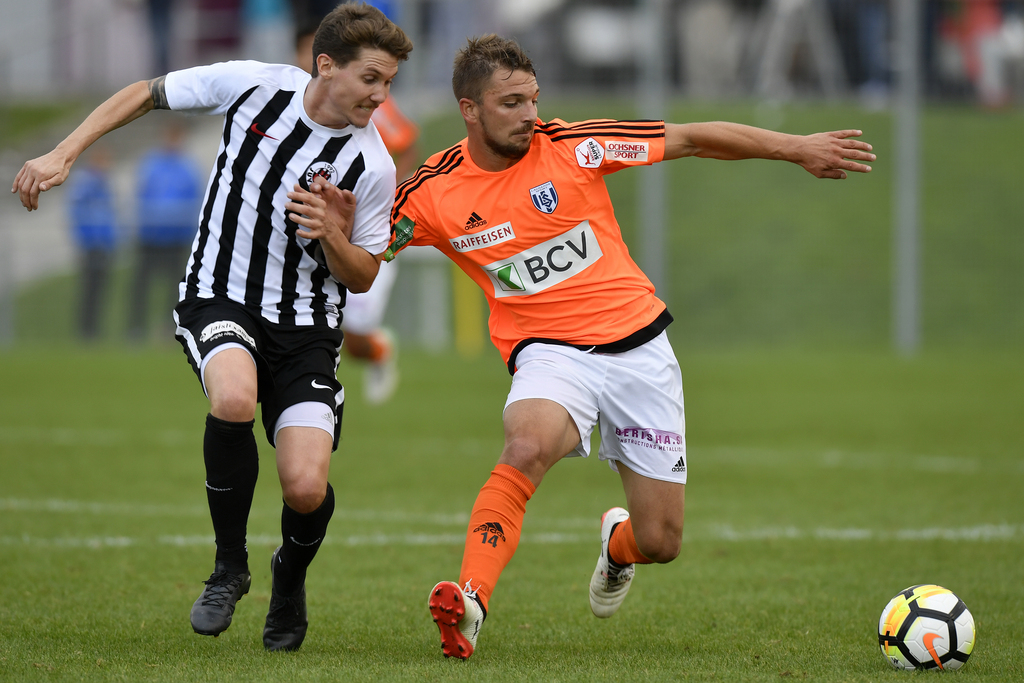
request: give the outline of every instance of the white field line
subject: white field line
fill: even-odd
[[[901,469],[935,473],[978,474],[998,472],[1003,473],[1024,474],[1024,460],[1011,458],[983,458],[926,454],[844,451],[836,449],[767,449],[725,445],[689,449],[689,459],[694,467],[701,466],[736,465],[770,467],[791,467],[795,465],[824,469],[888,471],[897,460]],[[0,424],[0,444],[42,444],[66,447],[105,447],[130,441],[147,443],[175,449],[185,447],[201,449],[201,433],[193,430],[170,429],[158,431],[135,431],[123,429],[43,427]],[[494,449],[494,444],[478,439],[425,439],[417,437],[416,443],[429,449],[450,450],[454,446],[462,451],[476,452],[481,448]]]
[[[831,528],[827,527],[802,528],[793,526],[741,528],[726,524],[691,521],[687,526],[683,541],[747,542],[765,540],[811,540],[836,542],[877,541],[1017,541],[1024,540],[1024,525],[992,524],[958,527],[930,527],[914,529]],[[390,510],[350,510],[338,509],[333,518],[351,523],[344,527],[334,526],[335,531],[324,540],[326,544],[352,546],[416,546],[463,545],[468,518],[466,514],[427,514]],[[89,502],[53,499],[40,500],[0,498],[0,511],[15,512],[131,517],[205,517],[209,514],[204,506],[193,506]],[[0,545],[57,548],[119,548],[144,545],[213,546],[213,535],[164,534],[153,538],[138,538],[115,535],[42,537],[23,534],[0,536]],[[558,544],[595,543],[599,521],[595,518],[528,518],[521,542],[529,544]],[[410,523],[451,529],[438,533],[386,533],[379,531],[347,535],[338,532],[362,525],[382,524],[408,527]],[[276,545],[280,541],[277,535],[250,535],[248,541],[255,545]]]
[[[87,514],[100,516],[115,515],[137,517],[208,517],[209,511],[205,505],[183,505],[91,502],[55,499],[40,499],[0,498],[0,511],[45,513]],[[446,514],[437,513],[428,514],[397,511],[351,510],[336,509],[333,518],[352,521],[409,523],[416,522],[444,526],[467,526],[469,517],[468,513]],[[250,516],[280,516],[280,507],[270,510],[262,510],[254,508]],[[595,521],[586,519],[587,526],[594,526]]]
[[[1024,541],[1024,528],[1016,525],[981,525],[972,527],[905,529],[889,531],[820,528],[805,530],[790,527],[737,530],[727,526],[708,525],[684,536],[684,542],[744,542],[770,540],[784,540],[838,542],[895,541],[905,542],[939,540],[965,542]],[[25,534],[0,536],[0,546],[22,546],[59,549],[96,549],[159,545],[182,547],[214,547],[214,537],[210,535],[162,535],[155,538],[137,538],[121,536],[67,536],[50,538]],[[324,541],[325,545],[350,546],[459,546],[465,543],[465,533],[429,534],[399,534],[371,533],[362,535],[347,535],[329,534]],[[542,545],[597,544],[597,534],[549,533],[523,533],[520,543]],[[263,534],[248,536],[249,546],[274,546],[280,544],[280,536]]]

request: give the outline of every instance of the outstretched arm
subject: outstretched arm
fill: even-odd
[[[818,178],[846,179],[846,171],[866,173],[871,171],[871,167],[863,163],[875,160],[871,145],[854,139],[863,133],[859,130],[842,130],[801,136],[781,133],[745,125],[725,122],[666,124],[665,160],[689,156],[729,160],[758,158],[789,161],[798,164]]]
[[[75,160],[92,144],[103,135],[136,119],[153,109],[168,109],[163,76],[149,81],[139,81],[122,89],[96,108],[75,130],[49,153],[25,163],[14,180],[12,191],[19,194],[22,205],[30,211],[38,208],[39,194],[59,185],[65,181]]]
[[[290,201],[285,204],[288,217],[300,227],[296,234],[301,237],[319,240],[331,275],[353,293],[361,293],[368,290],[376,276],[383,254],[374,256],[361,247],[350,244],[350,239],[354,221],[356,198],[350,190],[342,190],[321,180],[311,184],[310,191],[305,191],[298,185],[287,195]]]

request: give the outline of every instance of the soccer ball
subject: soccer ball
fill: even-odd
[[[894,668],[903,670],[918,669],[931,669],[952,670],[960,668],[968,659],[976,643],[976,632],[974,620],[964,603],[951,591],[936,585],[916,585],[905,589],[891,599],[882,612],[878,626],[878,639],[882,653]]]

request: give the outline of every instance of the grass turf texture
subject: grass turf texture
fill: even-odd
[[[301,652],[265,654],[259,639],[269,597],[269,558],[278,536],[280,505],[272,452],[261,439],[261,474],[250,524],[252,591],[240,601],[232,627],[217,640],[192,634],[187,615],[211,567],[213,548],[203,489],[201,445],[205,399],[180,352],[57,347],[0,353],[0,541],[0,680],[729,680],[896,681],[912,675],[891,670],[878,651],[874,630],[881,608],[899,590],[913,583],[939,582],[963,598],[978,622],[979,645],[959,676],[974,680],[1020,680],[1024,675],[1024,574],[1020,562],[1024,530],[1021,508],[1024,362],[1018,355],[926,355],[910,362],[881,354],[679,353],[687,392],[690,480],[685,538],[680,558],[668,566],[640,567],[631,595],[613,620],[597,620],[588,611],[587,586],[598,549],[598,517],[607,507],[624,502],[617,477],[596,460],[568,460],[554,468],[530,504],[520,551],[502,577],[474,658],[465,663],[443,660],[425,602],[430,585],[457,576],[468,511],[501,446],[499,414],[509,379],[493,351],[476,360],[404,353],[402,390],[385,409],[362,404],[358,368],[344,362],[339,375],[349,388],[342,443],[331,468],[339,508],[308,581],[311,628]]]

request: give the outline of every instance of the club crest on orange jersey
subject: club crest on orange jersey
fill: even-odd
[[[530,189],[531,198],[535,207],[543,213],[550,214],[554,211],[558,203],[558,196],[551,181]]]

